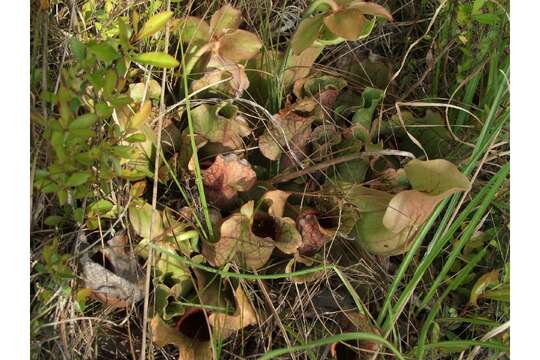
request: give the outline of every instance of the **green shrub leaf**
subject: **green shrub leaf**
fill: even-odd
[[[97,120],[97,115],[95,114],[90,113],[88,114],[82,115],[77,118],[72,122],[68,125],[70,130],[77,129],[82,129],[89,128],[94,125]]]
[[[138,54],[134,57],[134,61],[144,65],[150,65],[162,68],[174,68],[180,65],[179,61],[172,56],[166,53],[162,52],[149,52],[147,53]]]
[[[143,26],[134,40],[138,41],[152,35],[162,29],[165,25],[171,18],[173,15],[173,11],[166,11],[152,16]]]
[[[78,172],[71,175],[66,182],[65,186],[74,187],[79,186],[85,184],[90,177],[90,173],[86,172]]]

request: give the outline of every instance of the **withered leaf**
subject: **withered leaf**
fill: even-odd
[[[311,125],[313,121],[313,117],[303,117],[292,110],[291,107],[287,107],[278,113],[274,115],[268,129],[259,137],[259,146],[261,151],[264,156],[271,160],[277,160],[281,154],[283,149],[290,150],[298,156],[303,156],[305,144],[310,140],[311,134]]]
[[[233,333],[246,327],[257,323],[257,315],[249,299],[240,285],[235,291],[236,310],[234,314],[230,315],[214,312],[209,317],[209,324],[211,325],[215,335],[221,339],[225,339],[232,335]]]
[[[299,230],[302,236],[302,246],[298,249],[300,254],[312,254],[316,252],[327,242],[332,239],[336,232],[334,229],[326,229],[321,226],[317,217],[318,213],[315,209],[305,209],[298,217],[296,221]]]
[[[127,245],[127,235],[121,234],[116,236],[108,242],[107,246],[91,258],[86,253],[81,260],[82,270],[85,287],[92,290],[92,296],[104,303],[113,307],[121,307],[128,306],[141,300],[144,296],[144,277],[134,253],[130,250],[126,250]],[[110,265],[110,269],[105,267]]]
[[[207,195],[210,200],[218,206],[223,206],[228,204],[236,196],[239,191],[248,191],[256,184],[256,174],[249,163],[245,159],[241,159],[235,154],[229,154],[227,155],[218,155],[212,165],[207,169],[203,171],[203,182],[207,191]]]

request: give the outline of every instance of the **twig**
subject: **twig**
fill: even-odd
[[[286,174],[280,174],[269,180],[270,184],[274,184],[286,182],[301,176],[317,171],[325,169],[331,166],[358,159],[367,158],[368,156],[379,155],[400,156],[409,157],[413,159],[416,157],[411,153],[406,151],[390,150],[380,150],[382,151],[370,152],[365,152],[348,155],[341,157],[332,159],[322,162],[310,167],[301,170]]]
[[[154,224],[156,213],[157,197],[159,168],[161,148],[161,136],[165,106],[165,92],[167,76],[167,71],[165,68],[163,72],[161,89],[160,110],[160,116],[158,122],[156,145],[156,152],[154,166],[154,172],[152,202],[152,213],[149,234],[149,238],[152,239],[152,225]],[[149,251],[146,273],[145,286],[145,292],[143,312],[142,337],[141,354],[140,359],[145,360],[146,348],[146,340],[147,332],[150,283],[151,271],[153,259],[153,248],[150,246]],[[169,24],[167,24],[165,34],[165,42],[164,46],[166,52],[169,44]],[[170,0],[167,0],[167,10],[170,11]]]

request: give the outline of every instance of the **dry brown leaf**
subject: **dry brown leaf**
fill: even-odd
[[[135,254],[130,250],[126,250],[129,246],[127,242],[127,235],[121,234],[111,239],[103,250],[94,255],[91,260],[86,254],[81,258],[82,272],[82,276],[84,280],[84,286],[92,290],[92,296],[109,306],[116,307],[121,307],[128,306],[141,300],[144,296],[144,277],[136,258]],[[105,266],[110,264],[111,270],[100,264],[105,258]]]
[[[302,236],[302,246],[298,249],[301,254],[312,254],[316,252],[335,235],[335,230],[331,229],[326,229],[321,226],[317,217],[318,212],[312,209],[305,209],[298,217],[296,221],[299,230]]]
[[[293,106],[288,106],[277,114],[273,115],[269,128],[259,138],[259,145],[261,153],[270,160],[277,160],[281,154],[283,149],[292,151],[297,158],[304,157],[305,150],[305,146],[311,138],[311,125],[314,119],[313,117],[305,117],[298,114],[293,110]]]

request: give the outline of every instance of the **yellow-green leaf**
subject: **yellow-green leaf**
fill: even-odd
[[[77,118],[72,122],[69,125],[69,130],[78,129],[90,128],[97,121],[97,117],[96,114],[89,113],[89,114],[82,115]]]
[[[166,23],[170,20],[173,15],[173,11],[164,11],[166,12],[159,13],[151,17],[143,26],[137,35],[135,39],[137,41],[152,35],[157,32],[164,27]]]
[[[178,30],[180,41],[184,43],[199,42],[208,42],[210,39],[210,27],[205,21],[200,18],[196,17],[189,16],[180,20],[178,24]]]
[[[174,68],[180,65],[179,61],[172,56],[166,53],[162,52],[149,52],[147,53],[138,54],[134,56],[134,61],[144,65],[150,65],[162,68]]]
[[[236,9],[230,5],[228,3],[215,12],[211,19],[210,23],[210,27],[212,32],[214,36],[219,36],[227,32],[236,30],[239,26],[241,22],[241,14],[240,10]]]

